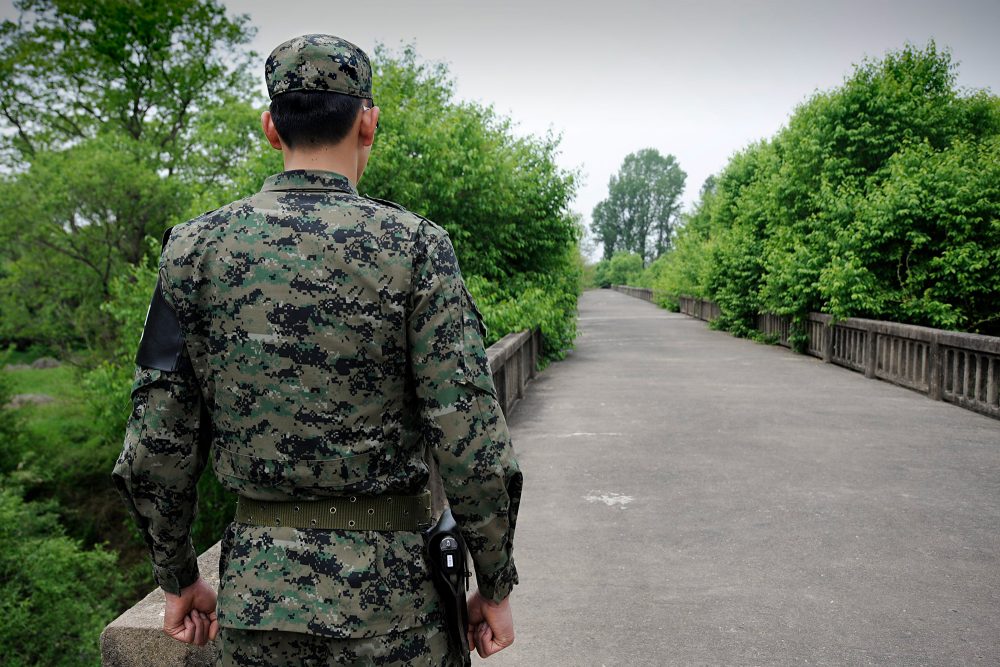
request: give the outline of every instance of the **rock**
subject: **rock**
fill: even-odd
[[[58,367],[62,364],[58,360],[50,357],[40,357],[30,364],[32,369],[45,369]]]
[[[19,408],[29,404],[41,405],[54,402],[54,397],[46,394],[39,394],[28,393],[24,394],[17,394],[13,396],[7,407],[12,408]]]

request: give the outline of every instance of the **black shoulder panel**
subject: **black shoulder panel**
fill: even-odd
[[[161,244],[161,251],[165,246],[167,242],[172,231],[173,227],[168,227],[164,232],[162,237]]]
[[[158,279],[147,315],[136,359],[136,364],[143,367],[167,371],[177,371],[184,344],[183,336],[178,319],[172,307],[167,303],[162,294],[162,285]]]

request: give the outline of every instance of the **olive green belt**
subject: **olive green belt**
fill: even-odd
[[[263,501],[239,497],[235,520],[242,523],[260,526],[306,528],[334,530],[416,531],[428,527],[432,520],[430,491],[415,495],[385,495],[371,496],[357,495],[333,497],[312,501]]]

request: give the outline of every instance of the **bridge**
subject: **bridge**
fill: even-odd
[[[508,420],[526,481],[514,548],[521,580],[512,597],[518,639],[512,647],[479,664],[531,666],[853,664],[997,664],[1000,653],[1000,420],[807,356],[713,331],[703,322],[612,290],[595,290],[581,296],[578,341],[567,360],[553,364],[523,388],[537,343],[523,333],[490,350],[506,406],[521,398]],[[106,664],[208,664],[208,652],[186,651],[159,633],[161,598],[153,594],[106,630]],[[203,570],[211,576],[217,552],[203,555]],[[997,398],[994,383],[982,395]]]
[[[483,664],[531,665],[994,664],[1000,661],[1000,421],[816,359],[710,330],[703,322],[610,290],[587,291],[580,300],[580,335],[572,355],[535,378],[509,422],[526,481],[515,546],[521,580],[512,597],[518,636],[514,645]]]

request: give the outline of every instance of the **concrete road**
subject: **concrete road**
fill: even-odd
[[[517,632],[516,645],[480,664],[493,666],[684,665],[1000,665],[1000,422],[808,357],[711,331],[706,324],[612,291],[585,292],[580,303],[580,337],[569,359],[551,366],[534,381],[509,421],[526,480],[514,547],[521,581],[512,596]]]

